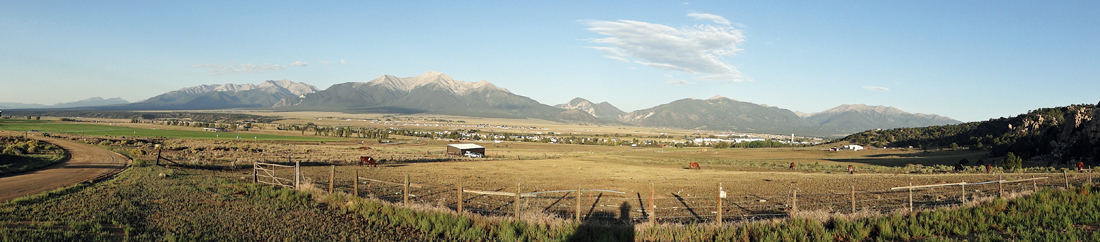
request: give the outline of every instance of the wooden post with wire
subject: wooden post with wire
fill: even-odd
[[[857,212],[856,211],[856,205],[855,192],[854,185],[850,185],[851,206],[852,212],[853,213]]]
[[[575,194],[576,198],[576,209],[575,219],[578,224],[581,220],[581,188],[579,184]]]
[[[651,183],[649,201],[650,205],[649,222],[652,224],[657,224],[657,216],[656,212],[657,206],[655,202],[655,192],[653,183]]]
[[[1068,179],[1068,175],[1066,171],[1064,169],[1063,172],[1065,184],[1065,188],[1068,189],[1070,188],[1069,180]]]
[[[910,188],[908,189],[909,201],[909,212],[913,212],[914,208],[913,207],[913,201],[912,188]],[[910,182],[909,185],[912,186],[912,182]]]
[[[998,180],[999,195],[997,196],[1002,197],[1004,197],[1003,184],[1004,179],[1003,178],[1003,173],[1002,171]]]
[[[462,178],[461,180],[461,177],[458,182],[458,187],[457,191],[458,193],[457,208],[457,212],[461,214],[463,210],[463,205],[464,201],[463,196],[464,191]]]
[[[792,216],[798,212],[797,199],[797,189],[793,190],[792,191],[792,195],[793,193],[792,200],[792,211],[790,215]]]
[[[966,184],[964,183],[960,185],[962,192],[962,199],[966,199],[966,191],[965,186]]]
[[[517,182],[517,189],[515,195],[515,200],[513,205],[514,211],[514,216],[516,220],[519,220],[520,216],[520,210],[521,188],[521,184]]]
[[[1037,193],[1038,190],[1036,182],[1037,179],[1033,179],[1032,181],[1033,187],[1033,191],[1036,191]],[[1033,178],[1035,178],[1034,175]]]
[[[723,201],[724,196],[725,198],[725,193],[722,189],[722,185],[720,182],[717,197],[717,211],[716,220],[719,225],[723,222],[723,207],[722,209]]]
[[[403,205],[408,206],[409,204],[408,199],[409,201],[409,186],[410,188],[409,174],[405,174],[404,184],[403,189],[404,187],[403,196]]]
[[[329,194],[332,194],[334,189],[334,183],[335,169],[335,165],[332,165],[331,167],[330,178],[329,187],[329,191],[328,189]]]

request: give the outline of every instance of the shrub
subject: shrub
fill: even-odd
[[[146,155],[146,151],[141,149],[134,149],[130,150],[130,153],[135,156],[142,156]]]

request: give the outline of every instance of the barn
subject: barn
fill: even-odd
[[[485,147],[479,145],[473,144],[449,144],[447,148],[447,154],[452,155],[465,155],[469,153],[477,154],[479,156],[485,156]]]

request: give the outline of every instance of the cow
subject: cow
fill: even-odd
[[[853,165],[849,165],[847,169],[847,170],[849,174],[854,174],[855,169]]]
[[[987,173],[991,173],[992,171],[992,166],[989,164],[985,164],[985,166]]]
[[[1083,171],[1085,168],[1084,163],[1082,162],[1078,162],[1076,163],[1077,171]]]
[[[372,157],[366,156],[361,156],[359,166],[363,166],[365,162],[366,163],[368,164],[372,167],[377,167],[377,165],[376,161]]]
[[[790,164],[789,169],[792,169],[792,171],[795,167],[795,163],[793,162],[791,163]]]
[[[698,163],[692,162],[691,164],[690,162],[688,169],[701,169],[700,165]]]

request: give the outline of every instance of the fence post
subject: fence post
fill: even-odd
[[[717,223],[720,224],[723,222],[723,210],[722,206],[724,194],[721,183],[719,183],[719,187],[717,197]]]
[[[329,194],[332,194],[333,192],[334,184],[335,166],[336,165],[332,165],[331,168],[330,177],[329,190]]]
[[[1068,189],[1070,188],[1067,171],[1063,170],[1063,172],[1065,183],[1065,188]]]
[[[461,178],[459,178],[458,185],[458,195],[457,208],[457,212],[461,214],[463,210],[463,193],[464,191],[463,186],[463,182]]]
[[[908,189],[909,193],[909,212],[913,212],[914,208],[913,207],[913,203],[912,188],[911,188]],[[910,188],[912,185],[912,182],[910,182],[909,184]]]
[[[850,185],[851,204],[852,213],[855,213],[856,211],[856,205],[855,192],[854,185]]]
[[[960,200],[965,200],[966,198],[966,196],[965,183],[961,184],[963,185],[960,185],[962,192],[962,199]]]
[[[258,183],[258,164],[254,163],[253,176],[253,183]]]
[[[651,183],[650,192],[649,202],[650,204],[650,212],[649,216],[650,216],[649,220],[652,224],[656,224],[657,223],[657,219],[656,212],[657,206],[654,199],[655,197],[655,192],[653,183]]]
[[[579,223],[581,220],[581,188],[579,184],[578,187],[576,191],[576,211],[575,220]]]
[[[1092,175],[1093,169],[1091,168],[1087,171],[1088,179],[1088,183],[1091,184],[1092,184],[1093,180],[1092,177],[1091,173]]]
[[[356,197],[358,197],[358,185],[359,183],[358,170],[355,170],[354,177],[353,189],[354,189],[353,195]]]
[[[405,175],[404,185],[403,200],[403,205],[408,206],[409,190],[410,183],[409,180],[409,175],[407,172]]]
[[[1002,171],[1001,176],[998,181],[999,195],[997,196],[1001,197],[1004,197],[1003,190],[1003,181],[1004,181],[1003,177],[1003,173]]]
[[[516,220],[519,220],[520,216],[520,201],[521,197],[520,196],[521,188],[520,183],[517,183],[517,189],[516,191],[514,204],[513,206],[515,211],[514,212],[514,216]]]
[[[794,214],[798,212],[797,201],[797,189],[793,190],[792,189],[793,194],[792,199],[792,211],[790,215],[793,217]]]
[[[296,189],[300,188],[300,179],[301,175],[300,168],[300,161],[295,161],[295,166],[294,170],[295,176],[295,184],[294,184]]]

